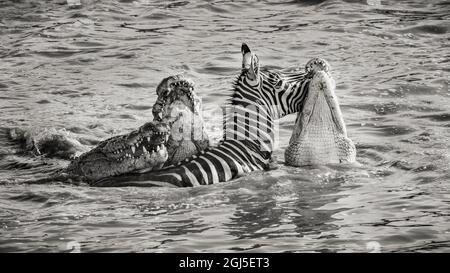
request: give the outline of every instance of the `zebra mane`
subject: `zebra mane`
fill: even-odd
[[[273,94],[261,93],[266,91],[259,89],[258,92],[253,92],[242,82],[242,78],[246,72],[242,71],[233,81],[231,93],[226,100],[223,118],[224,127],[225,129],[225,122],[229,122],[232,117],[234,111],[242,107],[244,108],[250,105],[259,107],[257,112],[265,114],[270,120],[278,116],[280,109],[278,105],[268,104],[268,97],[275,95]],[[285,69],[279,70],[266,67],[260,69],[259,75],[260,77],[260,84],[266,86],[273,86],[276,88],[284,86],[286,84],[291,84],[298,85],[299,82],[304,82],[308,72],[297,69]],[[249,90],[249,94],[245,94],[247,89]],[[278,101],[273,100],[269,100],[273,103]]]
[[[242,72],[237,76],[236,76],[232,83],[232,87],[230,91],[231,94],[230,94],[226,100],[225,105],[226,106],[232,106],[236,105],[236,102],[233,100],[235,99],[238,92],[236,87],[238,86],[240,77],[242,76]]]
[[[239,91],[237,87],[239,86],[239,80],[242,76],[244,72],[242,71],[239,75],[235,77],[234,81],[232,83],[232,87],[230,96],[226,99],[226,101],[225,106],[228,107],[236,106],[241,104],[241,102],[236,102],[235,100],[237,97],[241,92],[242,91]],[[267,70],[263,71],[267,74],[268,73],[274,73],[272,72]],[[265,76],[266,75],[262,76],[265,77]]]
[[[293,78],[302,77],[303,73],[297,71],[293,72],[287,72],[275,70],[276,71],[270,70],[267,68],[261,68],[260,74],[264,81],[266,81],[274,85],[279,81],[283,81],[289,78]],[[234,80],[232,84],[232,88],[229,96],[225,102],[225,107],[232,107],[238,105],[242,105],[241,101],[237,102],[236,99],[242,92],[236,88],[240,85],[239,81],[242,76],[243,72],[241,72]],[[261,94],[260,93],[261,99],[263,99]]]
[[[244,92],[238,88],[241,84],[241,78],[243,75],[244,71],[240,71],[242,72],[236,77],[232,83],[231,93],[228,97],[225,102],[224,108],[223,123],[224,129],[223,133],[225,138],[226,131],[225,130],[225,123],[230,121],[233,117],[236,107],[245,107],[249,105],[262,105],[255,101],[252,103],[250,102],[246,103],[241,100],[245,98],[242,93]],[[265,81],[267,78],[267,73],[274,73],[265,69],[264,74],[260,73]],[[258,94],[258,99],[263,100],[262,94]],[[268,109],[264,110],[269,113]],[[245,88],[242,89],[245,90]]]

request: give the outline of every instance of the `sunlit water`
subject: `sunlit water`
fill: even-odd
[[[77,9],[69,8],[66,1],[24,1],[0,1],[0,171],[0,251],[66,251],[75,244],[82,251],[122,251],[155,252],[195,251],[240,252],[262,251],[287,252],[307,251],[324,252],[383,251],[450,251],[450,103],[449,80],[450,6],[448,1],[305,1],[131,1],[83,1],[83,6]],[[68,164],[67,160],[32,156],[5,136],[10,128],[30,129],[63,128],[87,148],[93,147],[99,140],[132,130],[152,119],[151,108],[155,99],[155,87],[162,78],[177,73],[185,73],[196,82],[197,92],[202,96],[208,129],[214,141],[220,137],[221,120],[220,105],[224,103],[233,80],[241,66],[240,43],[246,41],[258,55],[262,65],[278,68],[302,67],[310,57],[320,56],[330,62],[337,85],[337,91],[350,136],[357,144],[359,166],[326,166],[315,168],[291,168],[283,165],[283,153],[293,127],[294,115],[280,121],[276,169],[241,178],[233,182],[187,189],[159,188],[94,188],[83,185],[58,184],[28,185],[22,181],[45,177],[50,171]]]

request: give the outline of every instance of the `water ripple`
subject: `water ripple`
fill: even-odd
[[[450,94],[448,90],[449,57],[444,54],[448,48],[449,30],[448,1],[328,1],[318,0],[296,1],[149,1],[145,0],[85,1],[76,9],[69,8],[66,1],[0,1],[0,106],[2,111],[0,126],[0,251],[67,251],[67,242],[78,241],[83,252],[99,251],[174,252],[208,251],[225,252],[294,252],[303,251],[326,252],[367,252],[369,242],[377,242],[385,252],[432,252],[449,250],[450,167]],[[283,152],[289,140],[295,117],[288,117],[280,122],[279,147],[275,152],[277,164],[275,169],[243,177],[234,182],[190,189],[100,189],[79,185],[56,184],[30,185],[22,182],[45,177],[68,164],[67,160],[50,156],[38,156],[26,147],[26,140],[14,141],[3,131],[15,128],[39,132],[51,129],[64,130],[86,150],[101,140],[136,128],[151,118],[151,108],[156,98],[154,91],[161,78],[177,73],[185,73],[195,80],[198,93],[202,96],[205,115],[213,139],[220,138],[221,111],[216,106],[224,103],[234,78],[241,68],[240,42],[247,42],[257,54],[263,67],[288,70],[303,67],[310,57],[323,56],[331,65],[349,135],[357,144],[359,164],[294,168],[283,165]]]

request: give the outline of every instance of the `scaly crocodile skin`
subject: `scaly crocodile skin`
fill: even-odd
[[[348,138],[345,125],[337,98],[334,92],[335,84],[329,73],[330,69],[328,63],[322,59],[315,58],[306,64],[306,70],[312,78],[303,111],[298,114],[294,130],[287,148],[285,152],[285,161],[287,165],[295,166],[316,165],[346,162],[354,162],[356,158],[356,150],[352,140]]]
[[[156,169],[161,168],[167,159],[167,150],[164,144],[168,137],[170,127],[167,124],[150,122],[145,124],[138,129],[126,135],[116,136],[101,142],[98,146],[88,152],[83,154],[72,162],[63,172],[71,176],[78,176],[89,180],[93,180],[125,173],[141,169]]]
[[[158,98],[153,108],[154,121],[145,124],[138,129],[127,134],[113,137],[101,142],[98,146],[74,160],[62,173],[69,177],[79,177],[83,179],[93,181],[106,177],[132,172],[156,170],[166,165],[174,164],[207,147],[209,143],[203,127],[203,120],[200,115],[201,102],[194,92],[192,81],[180,75],[176,75],[164,79],[157,87]]]
[[[194,84],[191,80],[180,75],[174,76],[175,81],[168,79],[163,80],[163,84],[168,88],[158,88],[158,98],[153,108],[153,113],[156,121],[162,121],[170,125],[170,135],[166,145],[168,152],[168,159],[165,166],[173,165],[203,150],[209,146],[209,139],[205,129],[201,110],[202,110],[201,100],[194,92]]]

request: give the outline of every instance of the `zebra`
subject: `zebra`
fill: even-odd
[[[259,59],[244,42],[241,47],[242,59],[242,67],[241,72],[234,82],[231,96],[228,98],[224,112],[223,125],[223,138],[217,146],[207,148],[174,166],[169,166],[159,171],[135,173],[102,179],[94,183],[95,186],[166,186],[189,187],[229,181],[250,172],[265,170],[269,167],[274,146],[275,121],[283,116],[301,111],[307,94],[311,77],[308,71],[298,71],[290,72],[272,71],[260,68]]]

